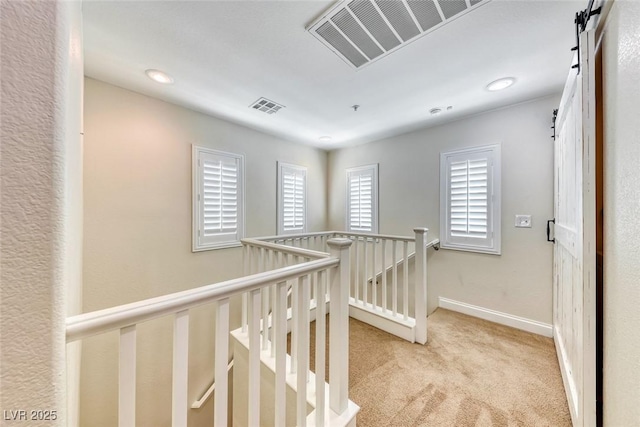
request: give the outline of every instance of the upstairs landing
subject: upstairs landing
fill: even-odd
[[[413,344],[356,320],[350,318],[350,399],[361,407],[357,421],[358,427],[391,426],[405,427],[418,426],[539,426],[570,427],[571,423],[568,407],[552,339],[500,325],[443,309],[439,309],[429,317],[429,341],[425,346]]]

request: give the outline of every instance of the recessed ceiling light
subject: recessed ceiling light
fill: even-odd
[[[511,86],[515,83],[515,78],[509,77],[508,78],[504,78],[496,80],[490,83],[485,87],[489,91],[497,91],[505,89]]]
[[[331,136],[321,136],[320,138],[319,136],[319,141],[326,142],[328,142],[332,140]]]
[[[434,116],[437,116],[443,111],[439,108],[434,108],[430,110],[430,114]]]
[[[174,79],[172,77],[165,73],[159,70],[151,69],[149,69],[145,71],[145,72],[148,77],[158,83],[165,84],[170,84],[174,83]]]

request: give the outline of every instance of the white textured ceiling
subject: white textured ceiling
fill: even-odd
[[[575,42],[573,19],[575,12],[586,7],[584,0],[485,0],[486,4],[361,70],[353,70],[304,29],[335,2],[325,1],[84,1],[85,73],[91,77],[216,116],[294,141],[328,149],[367,142],[448,121],[460,117],[561,91],[572,57],[570,49]],[[276,114],[268,115],[247,107],[260,97],[265,97],[287,106]],[[143,71],[150,68],[163,70],[175,78],[175,84],[166,87],[149,80]],[[487,92],[484,87],[491,81],[506,76],[516,77],[518,83],[502,92]],[[430,108],[454,106],[437,117],[429,115]],[[318,137],[330,134],[332,142],[320,142]],[[361,105],[356,113],[351,108],[353,104]]]

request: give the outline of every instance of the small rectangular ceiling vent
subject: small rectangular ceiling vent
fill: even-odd
[[[320,18],[308,27],[308,31],[353,68],[358,69],[384,57],[420,37],[490,0],[342,0],[332,7]]]
[[[270,114],[276,113],[281,109],[285,107],[285,106],[272,101],[265,98],[260,98],[248,107]]]

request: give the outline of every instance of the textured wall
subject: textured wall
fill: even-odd
[[[191,186],[191,144],[245,154],[246,236],[276,235],[276,160],[308,166],[309,232],[326,228],[326,152],[302,145],[284,142],[275,137],[88,78],[85,86],[84,216],[84,311],[95,310],[230,279],[241,275],[241,248],[205,251],[196,253],[191,252],[192,197]],[[170,420],[172,340],[172,319],[168,317],[143,324],[138,330],[138,426],[166,426]],[[81,425],[111,426],[116,424],[117,407],[116,386],[117,358],[117,334],[87,339],[83,344]],[[193,402],[207,389],[213,377],[213,308],[203,307],[191,311],[189,400]],[[212,406],[210,401],[200,411],[190,410],[190,425],[211,425]],[[233,325],[238,325],[239,314],[233,301],[232,306]]]
[[[345,229],[345,168],[379,162],[380,233],[411,235],[413,227],[424,226],[429,228],[429,240],[439,236],[439,152],[459,148],[500,143],[502,159],[502,256],[446,250],[429,251],[429,309],[434,310],[439,296],[551,324],[552,296],[552,245],[545,240],[545,221],[553,216],[552,197],[553,155],[550,128],[552,111],[559,104],[559,97],[553,96],[471,117],[443,125],[356,147],[331,152],[329,158],[330,193],[329,216],[331,229]],[[533,228],[514,228],[515,214],[532,214]]]
[[[615,1],[604,35],[603,59],[604,119],[605,124],[604,181],[604,251],[605,255],[604,274],[604,426],[636,426],[640,425],[640,305],[640,224],[638,217],[640,206],[640,83],[640,1]]]
[[[77,184],[78,163],[80,148],[78,127],[72,128],[71,123],[80,123],[78,79],[81,85],[82,65],[76,49],[80,40],[76,38],[80,14],[80,3],[1,1],[1,138],[0,168],[1,180],[0,203],[1,208],[0,245],[0,348],[0,407],[3,411],[30,410],[57,411],[55,420],[32,420],[30,411],[26,413],[27,420],[15,425],[66,425],[65,366],[65,350],[66,284],[74,281],[73,286],[78,287],[79,252],[72,248],[80,233],[81,223],[74,220],[79,211],[78,200],[70,192]]]

